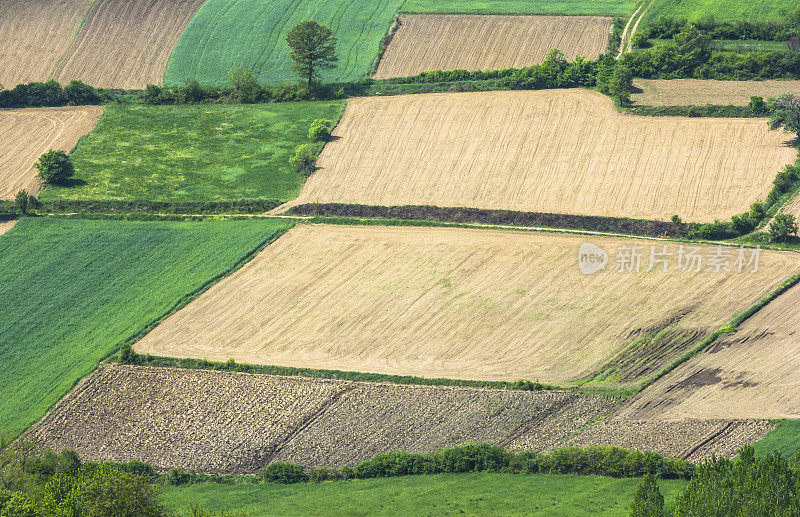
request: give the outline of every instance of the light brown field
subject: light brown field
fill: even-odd
[[[800,418],[800,343],[796,334],[800,325],[800,286],[795,286],[745,322],[737,332],[722,339],[705,352],[684,364],[646,390],[621,412],[622,417],[671,419],[680,418]]]
[[[2,235],[7,232],[12,228],[13,228],[17,221],[14,220],[10,221],[0,222],[0,235]]]
[[[792,199],[782,208],[781,212],[789,214],[794,215],[797,220],[800,220],[800,195],[797,195]]]
[[[644,92],[631,95],[634,104],[645,105],[665,106],[678,105],[703,105],[707,104],[722,105],[747,105],[752,96],[760,96],[766,99],[773,98],[785,93],[800,94],[800,81],[782,81],[778,80],[756,81],[726,81],[689,79],[657,80],[636,79],[633,84]]]
[[[631,353],[617,371],[620,383],[631,382],[652,371],[727,322],[735,312],[745,309],[797,269],[800,262],[792,253],[763,252],[758,273],[729,274],[647,271],[651,241],[605,238],[591,239],[612,254],[607,270],[586,277],[577,269],[577,252],[586,237],[550,233],[438,228],[362,227],[304,225],[295,227],[242,268],[159,325],[134,346],[137,352],[162,356],[203,358],[225,362],[230,357],[240,362],[435,377],[514,380],[523,378],[564,385],[593,374],[639,339],[664,330],[659,338]],[[615,271],[615,253],[620,246],[644,246],[643,272],[631,275]]]
[[[441,387],[405,386],[206,371],[105,365],[79,384],[48,415],[27,434],[39,444],[57,450],[74,449],[86,460],[147,461],[160,471],[175,467],[225,473],[253,473],[272,461],[289,461],[304,465],[338,467],[369,459],[378,454],[400,449],[412,452],[425,452],[466,442],[499,444],[512,449],[548,450],[592,421],[609,413],[619,404],[612,399],[567,392],[532,392]]]
[[[375,205],[428,205],[669,220],[676,213],[688,222],[707,222],[744,212],[752,202],[765,198],[778,171],[797,158],[788,135],[769,131],[763,119],[718,119],[637,117],[618,113],[610,99],[598,93],[580,89],[564,90],[429,94],[351,99],[330,143],[326,145],[317,162],[319,169],[307,180],[298,198],[283,208],[303,203],[343,203]]]
[[[612,18],[580,16],[453,15],[449,14],[400,15],[400,26],[382,57],[374,77],[379,79],[384,78],[416,75],[423,71],[464,69],[472,71],[522,67],[541,63],[550,49],[560,49],[568,60],[581,56],[594,61],[607,48]]]
[[[97,0],[93,5],[79,34],[52,73],[55,79],[65,82],[76,78],[97,87],[134,88],[143,88],[148,84],[160,84],[171,52],[190,20],[205,0]]]
[[[78,32],[81,22],[89,7],[89,0],[55,0],[46,2],[26,0],[3,0],[0,4],[0,33],[2,40],[0,47],[0,84],[9,89],[20,83],[46,80],[51,77],[51,72]]]
[[[0,110],[0,199],[11,198],[20,190],[25,189],[31,194],[37,194],[41,185],[36,176],[37,172],[33,166],[41,154],[51,149],[63,150],[69,152],[75,145],[80,137],[91,131],[96,124],[102,112],[102,106],[86,107],[38,108],[11,110]]]

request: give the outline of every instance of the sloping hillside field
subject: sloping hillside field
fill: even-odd
[[[606,270],[587,276],[578,270],[578,251],[587,238],[550,233],[433,228],[361,227],[302,225],[290,231],[236,273],[228,277],[153,330],[134,346],[136,352],[153,355],[293,366],[435,377],[508,380],[527,379],[566,385],[584,378],[593,378],[602,366],[608,383],[627,383],[649,374],[714,331],[776,287],[800,266],[797,258],[791,253],[762,252],[758,272],[722,273],[671,270],[677,263],[678,246],[671,247],[672,265],[666,273],[659,266],[648,273],[649,241],[606,238],[591,239],[610,255]],[[634,245],[644,256],[640,273],[617,272],[615,257]],[[701,247],[696,253],[714,255],[714,247]],[[612,360],[627,349],[625,364]]]
[[[383,55],[374,78],[412,76],[424,71],[465,69],[470,70],[493,70],[513,67],[517,68],[540,63],[551,49],[560,49],[570,61],[579,55],[593,61],[607,48],[612,18],[555,16],[463,15],[402,15],[400,25]]]
[[[658,80],[636,79],[633,85],[642,91],[631,96],[634,104],[645,105],[664,106],[687,105],[703,105],[707,104],[722,105],[735,105],[744,106],[748,104],[752,96],[759,96],[765,99],[774,98],[786,93],[800,94],[800,81],[782,81],[778,80],[756,81],[723,81],[690,79]]]
[[[796,335],[800,322],[800,286],[795,286],[744,323],[737,332],[723,338],[702,354],[687,362],[646,390],[622,413],[625,417],[663,419],[686,418],[735,418],[743,415],[759,418],[800,418],[800,345]]]
[[[92,4],[79,33],[52,71],[52,76],[62,82],[78,79],[97,87],[131,88],[143,88],[148,84],[161,84],[170,53],[191,19],[205,0],[95,0]]]
[[[438,387],[404,386],[179,369],[112,366],[101,367],[60,402],[53,411],[28,434],[39,444],[56,449],[71,448],[87,459],[127,461],[134,459],[146,461],[162,471],[175,466],[213,472],[253,473],[271,461],[288,461],[305,465],[337,467],[370,459],[378,454],[400,449],[412,452],[425,452],[466,442],[500,444],[515,449],[547,449],[588,422],[606,414],[619,404],[610,398],[563,392],[535,392]]]
[[[4,301],[0,314],[0,393],[4,394],[0,408],[0,429],[14,433],[20,432],[37,420],[80,379],[89,374],[103,357],[117,350],[119,343],[137,333],[208,282],[227,271],[285,227],[285,223],[272,221],[136,222],[25,218],[0,239],[0,299]]]
[[[165,83],[173,85],[183,84],[186,79],[195,78],[204,84],[227,85],[232,69],[242,67],[251,71],[260,82],[271,83],[294,81],[297,76],[290,69],[291,60],[285,38],[289,30],[300,21],[313,20],[329,27],[337,38],[336,52],[339,59],[336,69],[324,72],[323,77],[328,82],[355,81],[370,73],[377,56],[381,40],[386,34],[404,0],[332,0],[321,2],[310,0],[207,0],[189,24],[171,55],[165,75]]]
[[[20,83],[45,80],[50,78],[53,69],[67,50],[78,31],[89,7],[89,0],[32,1],[28,0],[3,0],[0,4],[0,33],[3,39],[0,48],[0,84],[9,89]]]
[[[337,139],[326,146],[317,163],[319,169],[310,177],[293,203],[351,203],[373,205],[430,205],[669,220],[676,213],[686,222],[708,222],[746,211],[752,202],[765,198],[778,171],[796,159],[797,151],[790,144],[790,135],[769,131],[763,119],[723,119],[663,117],[637,117],[618,113],[609,97],[585,89],[566,90],[429,94],[351,99],[334,134]]]
[[[42,186],[33,165],[43,153],[51,149],[59,149],[69,152],[75,145],[79,138],[92,130],[100,117],[103,107],[36,108],[13,110],[0,110],[0,199],[10,199],[19,191],[25,189],[31,194],[36,194]]]

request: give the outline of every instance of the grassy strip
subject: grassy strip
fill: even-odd
[[[385,383],[401,385],[438,386],[466,387],[502,390],[537,391],[567,391],[622,399],[634,393],[628,388],[615,389],[603,387],[564,387],[523,380],[517,382],[419,377],[415,376],[374,373],[267,365],[255,365],[236,362],[232,359],[225,363],[191,358],[176,358],[135,354],[129,363],[141,366],[235,372],[254,374],[364,382]],[[127,341],[131,343],[142,336]]]
[[[283,201],[275,200],[249,200],[227,201],[197,202],[172,202],[141,200],[87,200],[55,199],[39,202],[37,211],[45,213],[91,213],[124,214],[146,213],[157,214],[203,214],[214,215],[236,213],[250,214],[266,212],[280,205]]]
[[[756,113],[749,106],[717,105],[708,104],[703,106],[696,106],[692,105],[682,106],[636,106],[623,108],[623,112],[633,115],[653,117],[674,116],[700,118],[704,117],[721,118],[756,118],[766,116],[762,113]]]
[[[752,445],[757,454],[768,454],[777,450],[784,458],[791,458],[800,448],[800,420],[783,420],[775,421],[775,427],[770,431],[760,440]]]

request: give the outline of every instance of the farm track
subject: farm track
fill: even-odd
[[[763,119],[719,119],[635,117],[618,113],[608,97],[586,90],[551,90],[545,91],[424,94],[350,99],[340,123],[317,161],[318,169],[306,182],[298,198],[283,206],[282,210],[306,203],[346,203],[384,206],[413,205],[478,208],[666,220],[677,214],[686,222],[708,222],[746,211],[751,203],[765,197],[778,170],[797,158],[786,134],[769,131]]]
[[[797,341],[796,330],[800,325],[800,286],[794,286],[742,324],[736,332],[722,338],[705,351],[677,368],[641,393],[621,411],[622,417],[657,419],[694,418],[800,418],[800,346]]]
[[[425,452],[466,442],[502,443],[513,449],[545,450],[587,423],[612,411],[618,403],[608,398],[564,392],[532,392],[443,387],[405,386],[194,370],[104,365],[81,383],[27,434],[39,445],[56,449],[74,448],[84,459],[126,461],[135,459],[148,462],[161,471],[174,467],[221,473],[253,473],[271,461],[289,461],[305,465],[339,467],[368,459],[377,454],[402,449],[411,452]]]
[[[497,380],[533,379],[565,386],[594,373],[641,338],[663,328],[700,340],[768,293],[799,267],[793,253],[763,252],[757,274],[722,274],[651,271],[630,276],[615,271],[613,257],[605,271],[584,277],[576,267],[578,249],[587,238],[564,234],[441,228],[298,225],[236,273],[220,282],[192,303],[163,322],[134,346],[137,353],[224,361],[232,357],[239,362],[434,377]],[[654,368],[673,360],[695,341],[677,341],[660,351]],[[612,254],[620,246],[644,246],[641,240],[596,237],[591,240]],[[681,307],[663,303],[663,298],[680,300]],[[628,382],[650,371],[639,371]]]
[[[24,189],[35,196],[41,186],[33,166],[41,154],[51,149],[59,149],[69,152],[76,144],[79,138],[92,130],[96,124],[104,108],[97,106],[90,107],[34,108],[7,110],[0,110],[0,199],[11,199],[19,191]]]
[[[760,96],[765,99],[777,97],[785,93],[800,94],[800,81],[769,80],[763,81],[725,81],[690,79],[656,80],[636,79],[633,86],[643,91],[630,96],[636,105],[668,106],[683,105],[706,105],[704,104],[746,106],[752,96]]]
[[[566,16],[464,15],[435,14],[431,15],[401,15],[399,27],[382,57],[374,77],[378,79],[416,75],[423,71],[464,69],[469,70],[492,70],[530,66],[542,62],[551,49],[560,49],[570,61],[579,55],[594,61],[607,47],[611,18]]]

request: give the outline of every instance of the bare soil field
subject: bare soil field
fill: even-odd
[[[2,235],[7,232],[13,228],[17,221],[15,220],[11,220],[13,221],[0,221],[0,235]]]
[[[773,424],[765,420],[711,420],[707,419],[668,421],[654,419],[644,420],[632,420],[609,418],[592,424],[578,435],[567,440],[567,444],[576,446],[609,445],[644,451],[654,451],[666,456],[698,462],[708,459],[712,456],[732,458],[737,454],[740,447],[757,441],[773,428]]]
[[[688,79],[659,80],[636,79],[633,84],[643,92],[631,95],[632,101],[638,105],[671,106],[703,105],[707,104],[722,105],[747,105],[752,96],[760,96],[766,99],[777,97],[785,93],[800,94],[800,81],[767,80],[763,81],[727,81]]]
[[[350,99],[339,125],[317,161],[318,170],[309,177],[298,198],[282,208],[305,203],[353,203],[371,205],[429,205],[668,220],[677,213],[685,222],[708,222],[746,211],[752,202],[765,198],[778,171],[797,158],[788,134],[769,130],[763,119],[726,119],[663,117],[639,117],[617,113],[610,99],[592,90],[566,90],[424,94]]]
[[[626,359],[613,369],[616,382],[626,384],[647,375],[729,321],[733,314],[749,307],[799,268],[798,257],[792,253],[762,252],[757,273],[721,273],[655,269],[647,273],[651,242],[631,239],[591,238],[611,256],[605,270],[585,276],[578,269],[578,252],[586,237],[553,233],[445,228],[367,227],[297,225],[234,274],[219,283],[150,332],[133,347],[142,354],[264,364],[449,378],[513,380],[527,379],[562,385],[596,375],[599,369],[623,355]],[[618,273],[614,257],[620,248],[633,246],[645,255],[641,273]],[[701,253],[712,253],[715,248],[700,248]]]
[[[10,199],[20,190],[25,189],[31,194],[36,194],[41,186],[33,166],[41,154],[51,149],[70,151],[81,137],[93,129],[102,113],[102,106],[90,107],[35,108],[12,110],[0,110],[0,199]]]
[[[523,67],[541,63],[550,49],[560,49],[569,61],[579,56],[594,60],[607,48],[612,18],[576,16],[455,15],[449,14],[400,15],[400,25],[382,57],[374,77],[378,79],[416,75],[423,71],[464,69],[472,71]]]
[[[52,72],[53,77],[62,82],[78,79],[97,87],[133,88],[143,88],[148,84],[161,84],[168,60],[173,48],[191,19],[205,0],[97,0],[92,6],[79,34]]]
[[[0,4],[0,32],[3,38],[3,43],[0,47],[0,83],[9,90],[18,84],[49,79],[52,71],[73,40],[89,7],[89,0],[58,0],[45,2],[25,0],[3,0]]]
[[[794,215],[796,219],[800,220],[800,195],[797,195],[787,203],[781,210],[781,212],[789,214]]]
[[[706,351],[681,366],[644,391],[621,412],[624,417],[669,419],[682,418],[800,418],[800,344],[795,333],[800,326],[800,286],[795,286],[767,306],[741,325],[738,331],[720,340]]]
[[[563,392],[532,392],[440,387],[403,386],[192,370],[105,365],[83,381],[27,434],[38,444],[58,450],[72,447],[85,459],[122,461],[145,460],[161,471],[174,467],[224,473],[252,473],[272,461],[285,460],[305,465],[338,467],[368,459],[379,453],[401,449],[422,453],[468,441],[496,443],[515,448],[542,450],[550,448],[591,421],[612,411],[618,403],[608,398]]]

